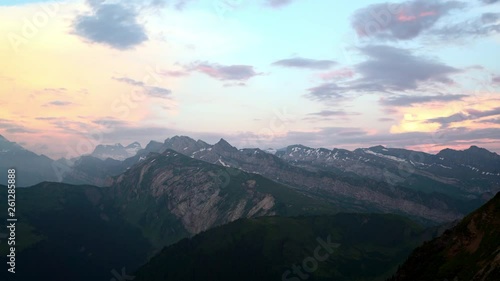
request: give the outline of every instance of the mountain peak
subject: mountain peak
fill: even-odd
[[[134,142],[130,144],[125,148],[134,148],[141,147],[141,144],[138,142]]]
[[[479,147],[474,145],[470,146],[466,151],[479,152],[490,152],[490,151],[484,148]]]
[[[237,150],[237,149],[227,142],[225,139],[221,138],[214,146],[215,148],[219,148],[223,150]]]
[[[382,150],[387,148],[381,145],[378,145],[376,146],[369,147],[370,150]]]
[[[191,138],[187,136],[182,136],[176,135],[171,138],[167,138],[165,141],[165,143],[179,141],[190,141],[194,142],[194,139]]]
[[[221,138],[217,144],[226,145],[231,145],[223,138]]]
[[[135,142],[126,147],[119,143],[112,145],[105,145],[101,144],[96,146],[94,150],[90,155],[94,157],[105,161],[108,157],[113,159],[122,161],[137,154],[141,147],[139,143]]]

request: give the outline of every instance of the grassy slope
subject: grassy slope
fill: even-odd
[[[138,271],[136,280],[161,281],[166,280],[184,280],[188,281],[201,280],[281,280],[283,273],[295,264],[302,264],[303,259],[314,255],[315,248],[319,246],[318,238],[325,240],[330,236],[332,242],[339,243],[340,247],[333,252],[326,261],[318,263],[318,268],[307,280],[383,280],[409,253],[419,243],[422,229],[408,220],[392,215],[348,214],[338,214],[333,216],[305,217],[286,218],[280,217],[270,217],[240,220],[230,224],[207,231],[190,239],[185,239],[165,249]],[[288,275],[289,280],[299,280],[292,278],[297,275]]]

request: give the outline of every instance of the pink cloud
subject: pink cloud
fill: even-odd
[[[342,68],[344,69],[340,69],[322,73],[319,74],[319,77],[323,80],[332,80],[343,79],[352,78],[354,75],[355,74],[351,69],[347,68]]]

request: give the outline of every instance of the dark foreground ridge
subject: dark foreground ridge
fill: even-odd
[[[185,239],[165,249],[137,272],[135,281],[155,281],[182,280],[186,281],[209,280],[225,281],[234,280],[244,281],[257,280],[373,280],[382,280],[392,274],[398,265],[421,240],[425,233],[422,228],[408,220],[395,215],[353,214],[339,214],[331,216],[297,217],[293,218],[277,217],[265,217],[253,219],[244,219],[208,231],[198,235],[191,239]]]
[[[401,281],[458,280],[472,280],[495,281],[500,280],[500,192],[493,199],[476,211],[466,217],[455,227],[447,231],[441,236],[423,245],[415,250],[394,277],[389,281]]]

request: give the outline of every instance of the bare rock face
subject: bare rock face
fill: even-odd
[[[164,209],[152,211],[157,216],[163,212],[167,213],[175,219],[190,236],[219,225],[243,218],[260,216],[275,215],[275,198],[270,194],[263,193],[256,190],[259,185],[259,179],[253,179],[254,175],[241,172],[229,177],[229,179],[220,176],[225,168],[210,164],[187,157],[171,150],[166,150],[164,153],[149,157],[140,164],[135,166],[124,174],[116,178],[113,185],[117,193],[124,198],[124,209],[131,208],[137,202],[145,200],[159,204]],[[137,223],[152,215],[148,210],[138,210],[143,213]],[[143,206],[147,208],[152,206]]]

